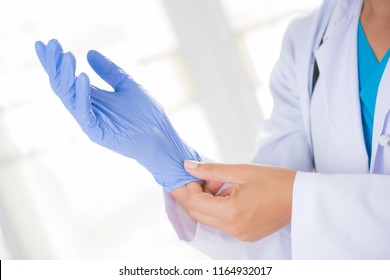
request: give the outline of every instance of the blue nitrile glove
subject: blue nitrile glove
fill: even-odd
[[[102,90],[91,85],[88,77],[85,73],[75,76],[76,60],[71,53],[63,53],[62,47],[57,40],[50,40],[46,47],[42,42],[37,42],[35,46],[39,59],[49,76],[51,87],[91,140],[99,144],[123,155],[134,159],[150,171],[158,183],[164,187],[167,191],[171,191],[192,181],[199,180],[187,173],[182,166],[185,159],[202,160],[198,153],[186,144],[179,136],[173,127],[160,104],[138,84],[121,69],[108,59],[96,51],[89,51],[87,58],[89,63],[95,72],[114,89],[114,92]]]

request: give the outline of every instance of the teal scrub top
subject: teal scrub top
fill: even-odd
[[[365,143],[370,165],[371,159],[371,153],[372,137],[373,125],[376,101],[379,85],[390,55],[390,51],[389,49],[380,62],[378,61],[365,35],[362,25],[359,20],[358,33],[358,63],[359,83],[360,99],[362,122]]]

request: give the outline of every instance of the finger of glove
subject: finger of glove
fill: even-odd
[[[116,91],[120,91],[125,90],[131,87],[134,83],[130,77],[126,74],[124,70],[119,67],[114,63],[110,60],[98,52],[93,50],[88,52],[87,58],[90,65],[97,74],[105,81]]]
[[[59,83],[58,75],[60,71],[60,67],[63,55],[63,51],[61,46],[57,40],[55,39],[51,39],[53,40],[50,40],[46,48],[46,64],[47,68],[46,68],[48,73],[51,85],[54,91],[59,95],[58,89]]]
[[[46,46],[43,42],[39,41],[38,40],[35,44],[35,50],[39,60],[41,64],[47,73],[46,64]]]
[[[76,64],[76,60],[72,53],[67,53],[63,54],[62,61],[60,65],[60,70],[57,75],[58,83],[58,94],[61,99],[65,105],[68,109],[72,110],[74,109],[75,87],[76,75],[75,77]]]
[[[86,130],[92,129],[96,126],[97,122],[96,116],[93,111],[91,105],[91,87],[90,83],[89,78],[85,73],[81,73],[76,81],[75,107],[76,115],[77,120],[83,129]]]

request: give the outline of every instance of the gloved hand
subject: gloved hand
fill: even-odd
[[[134,159],[150,171],[158,183],[164,187],[167,191],[171,191],[189,182],[199,180],[188,174],[183,167],[184,159],[202,160],[198,153],[186,144],[178,135],[165,113],[161,105],[138,84],[120,68],[97,51],[89,51],[87,56],[89,64],[97,74],[113,88],[113,92],[100,89],[90,84],[89,78],[84,72],[75,77],[76,61],[71,52],[63,53],[62,47],[57,40],[50,40],[46,47],[42,42],[36,42],[35,48],[40,61],[49,76],[51,87],[91,140],[107,148],[123,155]]]

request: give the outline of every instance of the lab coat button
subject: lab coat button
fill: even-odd
[[[390,136],[388,135],[381,135],[379,139],[379,144],[382,146],[386,147],[390,147]]]

